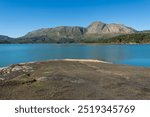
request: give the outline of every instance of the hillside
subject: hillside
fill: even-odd
[[[63,26],[61,27],[51,28],[41,29],[34,31],[30,32],[24,36],[19,39],[22,39],[22,42],[55,42],[59,43],[72,42],[76,42],[80,41],[80,38],[81,40],[83,36],[86,31],[86,28],[80,27],[74,26],[76,27]]]
[[[136,34],[131,34],[123,35],[111,38],[103,40],[99,40],[99,42],[104,43],[150,43],[150,33],[134,33]]]

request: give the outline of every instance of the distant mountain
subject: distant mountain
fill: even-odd
[[[125,26],[121,24],[108,24],[100,22],[96,21],[98,22],[93,22],[92,24],[87,27],[87,33],[90,34],[129,34],[137,32],[136,30],[129,27]]]
[[[11,39],[10,37],[2,35],[0,35],[0,40],[4,40]]]
[[[26,35],[19,38],[14,39],[7,36],[0,36],[0,43],[81,43],[79,42],[88,43],[114,43],[112,42],[119,43],[134,43],[139,42],[145,43],[145,42],[149,43],[149,36],[150,32],[149,30],[145,31],[137,31],[133,28],[120,24],[111,23],[113,24],[108,24],[101,22],[97,21],[92,23],[87,27],[71,26],[63,26],[52,28],[44,28],[33,31],[26,34]],[[141,37],[144,40],[140,40]]]
[[[13,38],[7,36],[1,35],[0,36],[0,43],[11,43],[12,40],[13,42]]]
[[[88,28],[73,26],[75,27],[64,26],[53,28],[45,28],[33,31],[28,33],[24,36],[20,38],[21,41],[19,42],[26,43],[30,42],[33,43],[38,43],[45,42],[43,43],[53,42],[62,43],[69,42],[79,42],[84,39],[88,38],[89,40],[89,37],[93,38],[99,38],[97,37],[104,38],[111,37],[122,34],[129,34],[134,33],[137,31],[133,29],[123,25],[117,24],[107,24],[100,22],[95,22],[93,23],[87,27]],[[92,33],[92,37],[91,36]]]
[[[80,27],[74,26],[76,27],[62,26],[61,27],[51,28],[40,29],[35,31],[30,32],[24,36],[20,38],[23,40],[21,41],[27,42],[25,41],[38,42],[61,42],[59,43],[64,42],[76,42],[80,40],[80,38],[81,40],[83,36],[86,31],[86,28]]]

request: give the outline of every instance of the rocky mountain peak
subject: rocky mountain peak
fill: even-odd
[[[95,26],[95,27],[107,24],[100,21],[96,21],[92,23],[91,22],[90,26]]]
[[[107,34],[111,33],[112,34],[129,34],[137,32],[133,29],[124,25],[120,24],[110,23],[112,24],[106,24],[101,22],[95,21],[97,22],[94,22],[90,25],[88,26],[87,30],[87,34]]]

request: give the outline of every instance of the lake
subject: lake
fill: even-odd
[[[52,59],[68,59],[66,58],[73,59],[97,59],[106,61],[111,62],[115,64],[125,64],[129,65],[138,66],[150,67],[150,46],[149,44],[137,45],[107,45],[89,44],[0,44],[0,67],[9,66],[7,65],[25,62],[38,61],[40,61]]]

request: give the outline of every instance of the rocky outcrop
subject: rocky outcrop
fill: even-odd
[[[12,65],[8,67],[1,69],[0,70],[0,80],[6,80],[10,79],[14,77],[16,77],[22,74],[30,75],[30,72],[31,74],[34,70],[32,67],[25,64],[15,64],[17,65]]]
[[[108,24],[100,22],[96,21],[98,22],[93,22],[92,24],[87,27],[87,34],[110,34],[108,33],[117,34],[129,34],[134,33],[137,31],[129,27],[125,26],[121,24]]]

